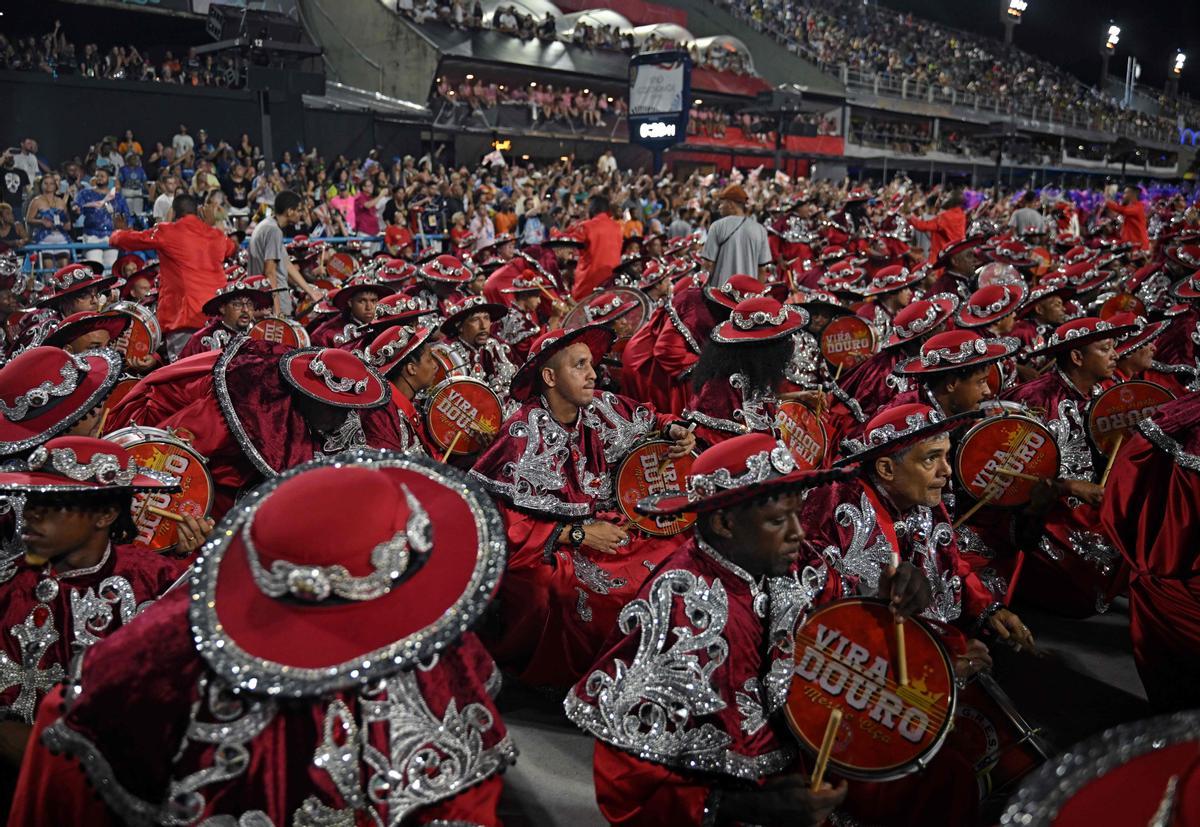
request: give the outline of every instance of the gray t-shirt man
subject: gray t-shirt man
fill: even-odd
[[[711,225],[701,254],[703,258],[713,263],[708,283],[716,287],[722,286],[733,274],[744,274],[757,277],[761,267],[772,261],[767,231],[753,217],[746,215],[730,215],[717,220]]]
[[[1009,221],[1009,226],[1015,230],[1019,236],[1031,228],[1038,232],[1043,232],[1045,228],[1045,221],[1042,215],[1034,208],[1025,207],[1014,210]]]
[[[266,273],[266,262],[272,260],[276,262],[274,288],[285,288],[277,294],[280,313],[289,317],[293,309],[293,304],[288,285],[288,256],[284,242],[283,232],[273,216],[260,221],[252,233],[248,247],[249,255],[249,273],[255,275]]]

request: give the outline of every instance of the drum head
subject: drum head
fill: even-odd
[[[683,491],[683,481],[690,470],[695,457],[690,455],[675,459],[667,459],[672,443],[664,440],[654,440],[635,447],[618,466],[615,476],[615,487],[618,507],[630,522],[645,533],[654,536],[672,536],[680,533],[693,525],[697,515],[691,512],[673,516],[649,516],[636,512],[637,501],[655,494]]]
[[[1001,469],[1015,473],[1026,474],[1042,479],[1055,479],[1058,473],[1059,453],[1057,445],[1050,431],[1038,421],[1024,415],[1002,415],[986,419],[972,427],[959,441],[954,463],[954,471],[960,486],[977,500],[991,494],[989,504],[995,506],[1018,506],[1029,502],[1036,482],[1004,473]]]
[[[453,377],[466,376],[468,372],[467,368],[456,355],[454,351],[450,350],[444,344],[435,344],[430,350],[436,364],[435,379],[433,385],[437,385],[449,378]]]
[[[452,377],[437,385],[430,394],[425,418],[429,436],[444,450],[450,449],[450,454],[459,456],[475,454],[482,450],[486,444],[479,434],[497,434],[503,418],[501,400],[488,385],[472,378]]]
[[[112,343],[112,347],[127,358],[144,358],[157,352],[161,344],[161,328],[155,315],[140,305],[129,302],[116,302],[110,310],[130,317],[130,323],[120,337]]]
[[[178,541],[178,521],[151,511],[155,509],[198,519],[209,516],[214,501],[215,487],[204,460],[194,449],[168,432],[157,429],[134,427],[119,429],[106,437],[126,448],[141,467],[179,478],[181,490],[175,493],[163,492],[140,493],[135,496],[132,509],[137,533],[133,543],[155,551],[172,549]]]
[[[1088,408],[1087,425],[1089,439],[1098,451],[1108,456],[1120,435],[1124,439],[1139,422],[1152,416],[1162,404],[1175,398],[1169,391],[1158,384],[1142,380],[1131,380],[1113,386],[1095,397]]]
[[[847,315],[830,322],[821,334],[820,349],[825,359],[834,367],[849,368],[867,359],[876,352],[877,343],[875,331],[866,320],[854,315]]]
[[[795,633],[795,662],[785,708],[786,720],[801,744],[814,754],[818,753],[832,708],[842,709],[843,717],[828,761],[831,771],[855,780],[892,780],[924,768],[940,748],[952,726],[957,692],[950,657],[934,633],[919,619],[909,619],[903,624],[909,685],[898,685],[896,624],[886,601],[873,598],[854,598],[834,602],[813,613]]]
[[[780,432],[780,437],[795,459],[800,470],[812,470],[823,465],[828,439],[824,428],[818,417],[808,407],[797,401],[786,401],[778,404],[776,424]]]
[[[352,277],[358,265],[354,257],[345,252],[339,252],[332,255],[328,258],[325,265],[327,273],[344,282]]]
[[[1126,293],[1118,293],[1107,299],[1102,305],[1098,314],[1101,319],[1106,320],[1119,313],[1130,312],[1142,317],[1146,316],[1146,308],[1144,303],[1134,295]]]
[[[248,335],[252,338],[289,346],[293,348],[300,348],[309,346],[310,342],[309,335],[300,324],[292,320],[274,316],[268,316],[258,320],[251,328]]]

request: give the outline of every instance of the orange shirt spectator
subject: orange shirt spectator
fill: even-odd
[[[636,237],[642,237],[644,227],[641,221],[635,219],[631,219],[623,223],[623,233],[625,238]]]
[[[515,236],[518,223],[518,218],[513,210],[511,204],[505,203],[493,218],[493,224],[497,235],[505,233]]]
[[[597,288],[602,286],[611,278],[614,267],[620,263],[623,239],[622,226],[610,216],[608,202],[601,198],[593,198],[589,208],[590,218],[579,226],[577,234],[585,245],[580,251],[572,297],[577,302]]]
[[[909,224],[915,229],[929,235],[931,243],[928,258],[929,262],[936,261],[942,250],[951,244],[964,239],[966,234],[966,216],[960,205],[956,205],[938,214],[933,219],[925,220],[913,216],[909,220]]]
[[[1150,249],[1147,228],[1147,219],[1144,205],[1140,200],[1138,191],[1131,187],[1127,187],[1124,198],[1121,204],[1108,200],[1105,205],[1110,210],[1123,216],[1124,219],[1120,237],[1120,242],[1133,242],[1140,249]]]

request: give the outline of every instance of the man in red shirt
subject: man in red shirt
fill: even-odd
[[[949,245],[964,239],[966,234],[966,217],[962,208],[963,200],[962,192],[956,190],[947,195],[942,206],[946,208],[932,219],[924,220],[914,215],[909,217],[909,224],[913,229],[929,234],[931,243],[927,261],[936,261],[941,251]]]
[[[1140,200],[1140,193],[1137,187],[1127,186],[1124,190],[1121,205],[1111,200],[1106,200],[1105,205],[1107,209],[1121,215],[1124,219],[1120,237],[1120,242],[1132,242],[1137,245],[1139,249],[1149,249],[1149,243],[1147,231],[1147,219],[1144,205]]]
[[[613,268],[620,263],[623,239],[622,226],[611,217],[611,205],[606,196],[595,196],[589,202],[589,219],[581,224],[577,233],[585,245],[580,251],[572,297],[576,301],[581,300],[596,288],[604,285],[611,277]]]
[[[227,284],[223,262],[236,251],[236,244],[217,229],[207,224],[197,216],[197,201],[191,194],[180,194],[173,200],[172,208],[176,221],[160,223],[146,231],[117,230],[110,236],[110,245],[123,250],[155,250],[160,261],[157,314],[165,339],[169,357],[175,359],[193,333],[208,322],[202,306]]]

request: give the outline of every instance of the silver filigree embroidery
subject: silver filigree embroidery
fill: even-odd
[[[890,564],[893,550],[887,539],[880,533],[869,547],[868,543],[877,526],[877,516],[868,498],[864,492],[857,508],[851,503],[839,504],[834,511],[834,518],[838,524],[853,529],[848,548],[843,549],[831,544],[822,551],[822,555],[836,571],[856,579],[859,593],[866,596],[873,596],[878,588],[880,574],[884,566]]]
[[[77,589],[70,589],[70,604],[74,637],[73,646],[81,650],[97,643],[113,622],[115,609],[121,625],[127,624],[141,611],[151,605],[153,601],[147,601],[140,606],[136,605],[136,598],[131,584],[122,576],[112,576],[102,580],[94,592],[89,586],[82,594]]]
[[[629,581],[625,578],[612,576],[596,563],[577,551],[572,551],[572,559],[576,578],[593,592],[600,595],[608,595],[612,590],[626,587]]]
[[[54,628],[52,612],[46,604],[36,604],[30,611],[25,620],[10,629],[10,633],[17,641],[20,654],[20,664],[11,660],[6,652],[0,651],[0,693],[14,686],[20,687],[17,697],[5,712],[32,726],[39,695],[45,694],[66,677],[64,667],[56,662],[41,670],[40,664],[47,651],[59,638],[59,632]],[[38,625],[34,620],[39,611],[45,614],[44,624]]]
[[[734,410],[733,415],[740,417],[749,431],[770,433],[774,433],[774,424],[773,417],[768,414],[766,410],[767,405],[774,405],[777,401],[773,393],[751,392],[748,387],[748,381],[745,375],[740,373],[736,373],[729,377],[730,385],[740,393],[742,400],[742,407]]]
[[[235,334],[230,331],[223,325],[217,325],[209,335],[199,337],[201,344],[206,350],[222,350],[233,339]]]
[[[31,411],[47,405],[54,399],[68,396],[75,391],[81,376],[90,369],[89,363],[81,356],[72,354],[60,369],[60,381],[57,383],[47,380],[16,397],[11,406],[0,398],[0,413],[10,421],[20,421],[25,419]]]
[[[367,448],[367,439],[361,421],[359,411],[350,409],[341,425],[331,433],[322,435],[324,440],[321,446],[321,453],[332,456],[354,448]]]
[[[766,719],[761,698],[761,686],[758,679],[751,677],[744,682],[742,691],[735,692],[735,699],[740,719],[740,728],[748,734],[752,734],[760,730],[766,723]]]
[[[597,431],[604,447],[606,461],[611,464],[625,457],[635,445],[655,428],[654,415],[643,405],[639,405],[635,408],[631,419],[626,419],[616,412],[617,396],[610,392],[602,392],[595,395],[592,404],[582,410],[580,415],[584,426]]]

